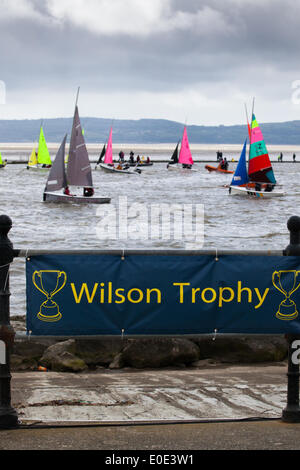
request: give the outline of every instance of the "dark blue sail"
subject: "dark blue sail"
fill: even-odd
[[[234,174],[231,182],[231,186],[241,186],[247,184],[249,181],[246,162],[246,146],[247,140],[246,138],[240,157],[237,167]]]

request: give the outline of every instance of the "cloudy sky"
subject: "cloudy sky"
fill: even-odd
[[[255,111],[259,122],[273,122],[300,119],[300,36],[299,31],[300,1],[290,0],[0,0],[0,119],[66,117],[72,116],[77,87],[80,86],[79,108],[81,116],[89,116],[122,119],[159,118],[200,125],[243,124],[246,120],[244,102],[250,115],[252,97],[255,96]],[[4,83],[7,97],[4,104]]]

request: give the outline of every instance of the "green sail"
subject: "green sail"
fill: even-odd
[[[43,129],[41,126],[39,139],[38,156],[38,163],[41,164],[50,165],[52,164],[50,156],[46,142],[43,131]]]

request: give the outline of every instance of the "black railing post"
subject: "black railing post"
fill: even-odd
[[[287,405],[282,414],[282,421],[293,423],[300,422],[299,392],[299,365],[298,361],[293,361],[293,354],[295,350],[295,347],[293,347],[294,341],[300,339],[300,335],[292,334],[287,334],[286,337],[288,344],[288,370],[287,375],[288,379],[287,398]],[[284,251],[284,255],[289,256],[300,256],[300,217],[294,216],[288,220],[287,226],[290,233],[290,243]]]
[[[0,428],[12,428],[18,426],[18,418],[16,410],[11,405],[11,384],[10,361],[10,353],[14,340],[15,333],[10,323],[10,316],[9,299],[10,295],[9,288],[9,266],[13,259],[14,255],[13,246],[7,235],[12,225],[11,219],[5,215],[0,215],[0,337],[1,345],[4,346],[4,354],[1,355],[0,368]],[[3,348],[0,349],[3,353]]]

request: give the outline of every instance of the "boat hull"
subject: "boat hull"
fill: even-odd
[[[213,172],[214,171],[220,173],[228,174],[232,174],[235,172],[228,170],[222,169],[218,167],[214,167],[209,165],[205,165],[205,167],[209,172]]]
[[[183,168],[181,164],[172,164],[168,163],[167,165],[167,169],[170,170],[180,171],[183,172],[193,172],[197,171],[196,169],[192,168]]]
[[[112,198],[104,197],[98,197],[94,196],[88,197],[72,195],[66,195],[61,193],[55,192],[44,192],[43,199],[44,202],[57,203],[64,203],[69,204],[67,203],[82,204],[97,204],[110,203],[111,199]]]
[[[42,165],[38,164],[36,165],[27,165],[27,169],[36,170],[41,170],[46,171],[50,169],[52,167],[50,166],[43,167]]]
[[[284,192],[270,191],[272,192],[264,191],[257,191],[253,188],[240,187],[236,186],[229,186],[229,194],[232,195],[238,195],[244,197],[248,197],[264,199],[269,199],[277,197],[282,197],[286,194]]]
[[[135,169],[135,170],[128,168],[129,169],[124,169],[122,170],[110,165],[100,163],[100,168],[106,172],[112,173],[127,174],[133,174],[137,175],[141,173],[141,172],[140,168],[139,170]]]
[[[153,164],[153,162],[150,162],[146,163],[148,162],[142,163],[144,162],[139,162],[138,164],[136,163],[126,162],[131,166],[129,167],[134,167],[136,166],[141,167],[152,166]]]

